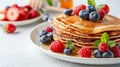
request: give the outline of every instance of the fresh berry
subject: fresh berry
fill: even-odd
[[[78,52],[78,53],[81,57],[90,58],[91,56],[91,49],[90,49],[87,47],[82,47]]]
[[[109,48],[107,44],[102,42],[98,45],[98,49],[102,52],[106,52],[109,51]]]
[[[40,37],[44,35],[47,35],[48,32],[45,30],[40,31],[40,35],[39,33]]]
[[[94,51],[94,57],[97,58],[102,58],[102,52],[97,49]]]
[[[15,7],[12,7],[8,9],[7,14],[7,19],[11,21],[15,21],[19,19],[20,15],[19,9]]]
[[[81,10],[79,13],[80,18],[84,19],[88,19],[89,15],[89,12],[86,10]]]
[[[40,42],[44,44],[50,43],[52,39],[50,39],[52,38],[46,35],[44,35],[40,37]]]
[[[104,52],[102,56],[102,58],[114,58],[114,54],[110,51],[106,52]]]
[[[64,50],[64,54],[68,55],[72,54],[73,50],[69,48],[65,48]]]
[[[29,13],[29,18],[32,19],[30,18],[35,18],[39,16],[39,13],[35,10],[31,10]]]
[[[50,49],[51,51],[56,52],[63,52],[65,48],[64,44],[60,41],[58,40],[54,41],[52,44],[51,42]]]
[[[52,32],[48,32],[47,35],[48,36],[52,38],[53,38],[53,33]]]
[[[50,27],[46,27],[45,31],[46,30],[48,32],[53,32],[53,29]]]
[[[11,33],[15,32],[16,28],[16,26],[12,24],[6,24],[3,28],[5,32],[10,33]]]
[[[0,20],[3,20],[1,21],[6,20],[6,15],[4,13],[0,13]]]
[[[109,6],[106,4],[105,3],[103,8],[100,8],[104,10],[107,15],[110,9]]]
[[[103,19],[106,14],[104,10],[102,9],[96,11],[99,13],[100,17],[100,19]]]
[[[87,7],[83,4],[82,4],[80,5],[79,5],[76,7],[75,8],[73,11],[75,15],[79,15],[79,13],[81,10],[85,10],[86,8]]]
[[[28,11],[32,10],[32,7],[30,5],[27,5],[23,6],[23,8],[27,8]]]
[[[90,5],[86,7],[86,9],[89,13],[93,11],[96,11],[95,7],[91,5]]]
[[[20,9],[20,16],[19,20],[27,20],[29,17],[28,11],[24,8],[25,9]]]
[[[120,50],[120,43],[117,44],[117,45],[119,48]]]
[[[66,9],[64,12],[64,14],[70,16],[72,14],[73,10],[71,9]]]
[[[115,58],[116,57],[120,57],[120,50],[118,46],[115,46],[110,49],[113,53]]]
[[[89,14],[89,19],[93,22],[95,22],[99,20],[100,18],[100,16],[98,12],[94,11]]]

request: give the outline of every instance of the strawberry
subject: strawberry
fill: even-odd
[[[6,15],[4,13],[0,13],[0,20],[3,20],[1,21],[6,20]]]
[[[31,18],[29,19],[34,18],[39,16],[39,13],[35,10],[31,10],[29,13],[29,18]]]
[[[12,24],[6,24],[3,28],[5,32],[10,33],[11,33],[15,32],[16,28],[16,26]]]
[[[11,21],[15,21],[19,19],[20,15],[19,9],[16,7],[12,7],[10,8],[9,8],[6,15],[7,15],[7,19]]]
[[[120,57],[120,51],[118,46],[115,46],[110,49],[113,53],[115,58],[116,57]]]
[[[109,51],[109,48],[107,44],[102,42],[98,45],[98,49],[102,52],[106,52]]]
[[[51,42],[50,49],[51,51],[55,52],[59,52],[60,53],[64,51],[65,47],[63,43],[61,41],[58,40],[54,41],[52,44]]]
[[[79,5],[76,7],[75,8],[73,11],[75,15],[79,15],[79,12],[82,10],[86,9],[86,6],[84,4],[80,4],[82,5]]]
[[[46,27],[45,31],[46,30],[48,32],[53,32],[53,29],[50,27]]]
[[[26,5],[22,7],[28,9],[28,11],[32,10],[32,7],[30,5]]]
[[[100,18],[101,19],[103,19],[106,14],[106,12],[102,9],[97,10],[98,14],[99,12]]]
[[[24,9],[20,9],[20,16],[19,20],[24,20],[28,19],[29,16],[28,11],[28,9],[27,11],[25,7]]]
[[[78,52],[78,53],[81,57],[90,58],[91,56],[91,49],[90,49],[87,47],[82,47]]]

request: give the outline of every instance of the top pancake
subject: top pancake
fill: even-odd
[[[115,31],[120,30],[120,18],[115,17],[111,15],[106,15],[104,19],[97,22],[92,22],[88,20],[83,20],[78,16],[69,16],[61,15],[57,17],[56,16],[56,21],[62,22],[63,23],[70,27],[71,27],[75,29],[82,33],[90,34],[94,34],[99,33],[106,31]]]

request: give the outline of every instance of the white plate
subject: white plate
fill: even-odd
[[[0,21],[0,25],[4,25],[8,23],[11,23],[17,26],[21,26],[26,25],[33,23],[37,21],[42,17],[40,16],[39,16],[35,18],[22,21]]]
[[[69,56],[57,53],[52,52],[49,50],[43,48],[45,47],[41,46],[43,44],[40,44],[39,37],[39,31],[44,29],[46,26],[50,26],[50,23],[48,22],[44,22],[46,23],[42,23],[38,25],[34,28],[32,30],[29,35],[30,39],[30,40],[32,43],[33,44],[40,48],[40,49],[43,53],[53,57],[56,58],[67,61],[77,63],[85,64],[100,65],[116,64],[120,63],[120,58],[84,58],[73,56]]]

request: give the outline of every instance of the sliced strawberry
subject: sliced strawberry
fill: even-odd
[[[10,33],[11,33],[15,32],[16,28],[16,26],[12,24],[6,24],[3,28],[5,32]]]
[[[19,9],[16,7],[12,7],[8,9],[7,14],[7,19],[11,21],[15,21],[19,19],[20,15]]]
[[[31,10],[29,13],[29,18],[31,18],[29,19],[34,18],[39,16],[39,13],[35,10]]]
[[[20,16],[19,20],[25,20],[29,18],[28,10],[25,9],[27,8],[23,9],[20,9]]]
[[[6,15],[4,13],[0,13],[0,20],[3,20],[1,21],[6,20]]]

